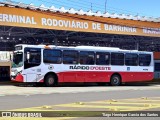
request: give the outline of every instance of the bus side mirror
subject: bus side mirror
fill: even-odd
[[[30,52],[27,52],[27,60],[31,59],[30,58]]]

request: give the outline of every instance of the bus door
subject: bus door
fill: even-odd
[[[39,48],[25,48],[24,53],[24,68],[26,76],[26,82],[37,82],[37,79],[39,75],[41,72],[40,66],[41,62],[41,49]]]
[[[26,72],[26,76],[27,80],[26,78],[27,82],[37,82],[37,78],[36,69],[32,68],[30,70]]]

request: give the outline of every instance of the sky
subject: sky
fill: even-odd
[[[58,8],[63,7],[64,7],[67,9],[73,8],[76,10],[83,9],[81,10],[87,11],[91,9],[92,9],[93,12],[101,11],[103,13],[106,11],[110,13],[125,14],[137,15],[142,16],[152,17],[156,18],[160,17],[160,0],[14,0],[12,1],[19,2],[20,2],[28,4],[32,3],[36,6],[40,6],[42,4],[48,7],[52,6],[52,5]],[[4,0],[0,0],[1,1],[6,1]],[[105,8],[106,5],[106,10]]]

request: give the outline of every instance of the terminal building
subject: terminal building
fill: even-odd
[[[151,51],[155,53],[155,57],[156,61],[155,70],[159,72],[160,70],[160,53],[160,18],[155,18],[143,16],[137,16],[121,14],[117,14],[115,13],[111,14],[107,12],[102,14],[99,10],[95,13],[90,10],[88,11],[70,9],[65,9],[64,7],[58,8],[53,6],[49,7],[45,7],[44,5],[39,6],[35,6],[32,4],[28,4],[12,2],[0,2],[0,51],[6,52],[6,55],[0,56],[0,60],[10,60],[12,57],[12,52],[16,44],[48,44],[62,46],[77,46],[81,45],[92,46],[115,47],[118,47],[122,49],[132,50],[147,51]],[[160,73],[157,73],[156,76],[160,78]],[[10,53],[10,55],[7,54]]]

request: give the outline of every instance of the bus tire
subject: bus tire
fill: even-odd
[[[110,82],[111,85],[114,86],[119,86],[121,84],[121,80],[120,76],[115,74],[115,75],[112,76]]]
[[[44,84],[45,82],[45,86],[50,87],[55,85],[56,83],[56,77],[53,75],[50,74],[46,76],[45,79]]]

